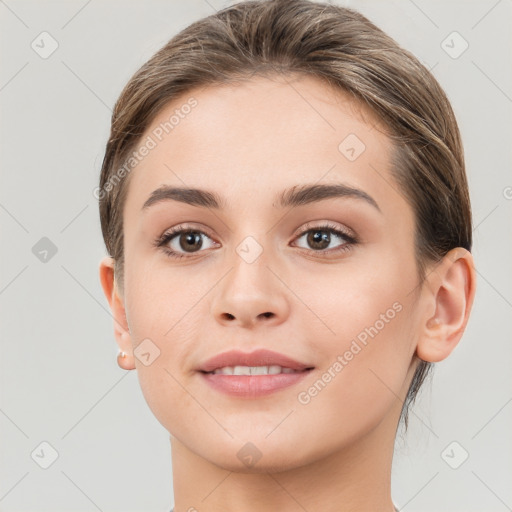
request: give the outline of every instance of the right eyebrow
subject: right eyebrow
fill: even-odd
[[[142,208],[143,210],[148,208],[154,204],[164,201],[172,200],[192,205],[207,208],[222,209],[223,200],[214,192],[196,188],[190,188],[166,186],[162,186],[152,192],[150,196],[145,202]]]

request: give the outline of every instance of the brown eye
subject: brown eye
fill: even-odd
[[[210,245],[205,248],[210,248],[216,245],[208,235],[201,231],[188,228],[183,228],[178,226],[169,232],[165,233],[162,237],[155,241],[155,246],[162,248],[167,255],[171,257],[178,258],[186,257],[187,254],[192,254],[200,252],[205,246],[204,240],[208,240]]]
[[[315,251],[324,251],[329,248],[333,249],[352,243],[352,238],[340,231],[325,227],[317,227],[319,228],[310,229],[304,232],[298,239],[305,238],[307,245],[306,249],[311,249]],[[342,242],[335,246],[328,247],[336,242]]]
[[[314,249],[324,249],[328,248],[331,240],[331,236],[329,232],[320,230],[312,230],[307,233],[306,239],[309,246]]]
[[[319,226],[312,226],[308,223],[302,233],[295,239],[300,242],[303,238],[303,244],[299,243],[299,247],[306,249],[311,254],[321,257],[330,257],[335,256],[352,249],[359,242],[352,230],[345,232],[344,228],[341,228],[334,224],[329,223]]]
[[[187,252],[194,252],[202,247],[203,244],[200,232],[196,231],[185,231],[175,236],[178,240],[180,248]]]

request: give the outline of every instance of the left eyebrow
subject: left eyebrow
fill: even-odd
[[[325,199],[341,197],[346,197],[360,199],[369,204],[381,212],[377,202],[368,194],[363,190],[344,184],[314,184],[312,185],[298,185],[284,191],[278,196],[278,206],[282,208],[289,207],[294,207],[320,201]]]
[[[277,207],[281,208],[301,206],[331,198],[344,197],[360,199],[369,204],[382,213],[376,201],[363,190],[344,184],[305,184],[292,187],[281,192],[277,197]],[[176,187],[163,185],[152,192],[150,196],[143,205],[142,211],[157,203],[171,200],[205,208],[220,210],[225,207],[226,201],[215,192],[197,188]]]

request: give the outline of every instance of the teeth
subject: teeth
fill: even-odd
[[[235,366],[233,369],[233,375],[251,375],[251,367],[241,366]]]
[[[289,369],[283,368],[277,365],[270,365],[272,366],[268,366],[268,374],[275,374],[284,373],[284,370],[291,370]]]
[[[245,366],[231,366],[215,369],[212,374],[219,374],[240,376],[245,375],[273,375],[283,373],[296,373],[296,370],[289,368],[284,368],[277,365],[273,365],[269,366],[251,366],[253,367]]]

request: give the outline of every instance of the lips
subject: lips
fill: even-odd
[[[288,368],[298,372],[313,368],[313,366],[295,360],[282,354],[264,349],[260,349],[250,353],[234,350],[219,354],[209,359],[200,365],[198,371],[205,373],[210,373],[220,368],[242,366],[252,367],[259,366],[279,366],[283,368]]]
[[[202,381],[212,389],[232,398],[239,399],[259,399],[296,385],[305,378],[315,367],[295,360],[283,354],[263,349],[259,349],[250,353],[234,350],[222,353],[207,360],[197,369]]]

